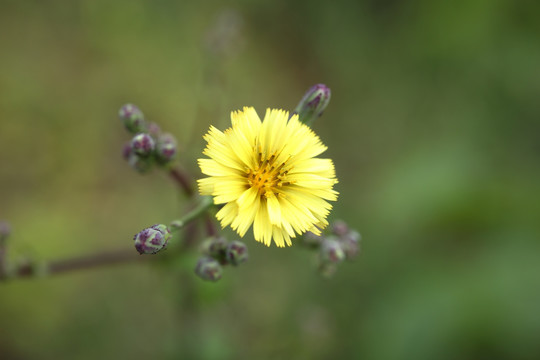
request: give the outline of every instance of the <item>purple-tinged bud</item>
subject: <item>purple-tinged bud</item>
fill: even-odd
[[[299,116],[299,120],[303,123],[309,126],[316,118],[320,117],[323,112],[329,103],[331,95],[330,88],[323,84],[317,84],[310,88],[296,107],[295,112]]]
[[[157,140],[156,149],[156,155],[158,159],[161,163],[165,163],[169,162],[174,159],[177,152],[177,143],[175,137],[172,135],[167,133],[159,136]]]
[[[5,221],[0,221],[0,244],[7,238],[8,238],[11,232],[11,227],[9,223]]]
[[[352,230],[342,237],[345,238],[349,239],[352,241],[356,242],[360,242],[361,240],[361,234],[358,232],[354,230]]]
[[[136,154],[132,152],[129,156],[128,161],[129,165],[134,169],[140,173],[145,173],[151,170],[152,166],[154,165],[154,161],[152,157],[143,157]]]
[[[153,139],[149,134],[145,133],[140,133],[135,135],[131,141],[131,145],[133,152],[140,156],[144,157],[148,156],[152,153],[155,148],[155,143]]]
[[[345,258],[345,253],[339,241],[335,240],[332,238],[327,238],[322,242],[320,252],[320,257],[322,262],[326,262],[337,263],[343,261]]]
[[[336,235],[340,237],[341,237],[345,235],[349,232],[349,228],[345,222],[341,220],[336,220],[332,225],[332,232]]]
[[[237,241],[233,241],[229,243],[226,249],[226,260],[231,264],[236,266],[248,260],[249,256],[247,246],[243,242]]]
[[[324,237],[322,236],[316,235],[315,233],[308,231],[303,236],[303,242],[306,246],[313,247],[319,247],[324,239]]]
[[[138,233],[134,237],[135,247],[137,251],[141,254],[154,254],[165,248],[171,236],[170,232],[166,225],[161,224],[157,224],[145,229]]]
[[[144,116],[140,109],[136,106],[132,104],[126,104],[120,108],[119,113],[118,112],[119,117],[122,121],[127,130],[132,133],[136,133],[145,131],[147,126],[145,121]]]
[[[198,261],[195,270],[196,275],[202,279],[208,281],[212,281],[214,282],[221,279],[223,270],[222,267],[216,259],[209,257],[201,257]]]
[[[344,250],[346,259],[351,260],[359,254],[360,250],[360,245],[361,235],[356,231],[350,231],[340,238],[343,249]]]
[[[225,252],[227,248],[227,240],[223,237],[213,237],[204,241],[201,246],[201,252],[206,255],[219,259],[224,259],[225,255]]]

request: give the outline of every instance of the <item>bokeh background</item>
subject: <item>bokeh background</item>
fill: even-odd
[[[540,42],[539,2],[504,0],[413,1],[381,0],[332,2],[296,1],[103,1],[31,1],[0,0],[0,218],[11,222],[10,259],[43,261],[132,246],[131,235],[148,225],[180,217],[185,205],[167,175],[157,172],[143,176],[134,172],[121,158],[121,146],[129,138],[116,117],[118,107],[127,102],[137,103],[147,116],[180,139],[182,164],[199,178],[195,161],[204,145],[202,136],[210,124],[227,128],[230,111],[252,104],[262,114],[266,107],[293,109],[305,90],[317,82],[332,87],[332,103],[313,127],[329,147],[327,155],[335,160],[341,196],[330,217],[345,220],[363,234],[362,255],[354,262],[342,264],[332,280],[322,279],[315,270],[313,254],[300,246],[287,249],[267,248],[246,237],[252,257],[244,266],[227,268],[220,283],[202,282],[191,273],[198,256],[193,253],[167,264],[153,261],[0,284],[0,359],[536,359],[540,358]]]

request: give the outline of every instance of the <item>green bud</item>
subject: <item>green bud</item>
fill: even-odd
[[[214,282],[221,279],[223,270],[222,267],[216,259],[209,257],[203,257],[198,260],[195,270],[196,275],[202,279],[208,281],[212,281]]]
[[[353,230],[342,236],[340,239],[345,255],[346,259],[350,260],[354,258],[359,254],[360,250],[360,244],[361,236],[358,232]]]
[[[140,173],[145,173],[151,170],[151,169],[154,164],[154,159],[151,157],[142,157],[132,152],[129,154],[128,161],[129,165],[134,169]]]
[[[345,222],[341,220],[336,220],[332,225],[332,232],[336,235],[340,237],[341,237],[347,234],[349,231],[348,225]]]
[[[141,254],[154,254],[158,252],[166,247],[171,236],[170,232],[166,225],[161,224],[157,224],[145,229],[138,233],[134,237],[135,247],[137,251]]]
[[[338,241],[333,238],[326,238],[321,245],[320,253],[320,257],[323,262],[327,262],[336,263],[343,261],[345,258],[345,253],[339,241]]]
[[[243,242],[237,241],[233,241],[228,244],[226,251],[226,260],[231,264],[236,266],[244,262],[249,258],[247,246]]]
[[[157,140],[156,151],[156,155],[159,161],[164,164],[173,160],[177,152],[177,145],[175,137],[172,135],[167,133],[159,136]]]
[[[134,153],[142,157],[148,156],[152,153],[155,148],[155,143],[153,139],[149,134],[145,133],[140,133],[135,135],[131,141],[131,147]]]
[[[118,115],[120,119],[123,123],[125,127],[129,132],[134,133],[142,132],[146,130],[146,123],[144,119],[144,115],[138,107],[132,104],[126,104],[120,108]]]
[[[223,237],[212,237],[205,240],[202,244],[200,249],[202,253],[211,257],[222,260],[225,256],[225,252],[227,247],[227,240]]]
[[[299,120],[306,125],[310,126],[316,118],[320,117],[329,103],[331,95],[330,88],[323,84],[317,84],[310,88],[296,107],[295,112],[299,116]]]

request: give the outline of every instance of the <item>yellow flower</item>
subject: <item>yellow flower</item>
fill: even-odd
[[[320,235],[320,230],[328,225],[326,218],[332,206],[325,200],[336,201],[338,193],[332,189],[337,180],[332,160],[315,158],[327,149],[313,131],[307,126],[299,122],[297,114],[289,118],[288,111],[267,109],[263,123],[253,108],[244,106],[243,111],[232,112],[231,117],[232,127],[223,132],[212,126],[204,138],[208,143],[203,153],[210,158],[197,160],[203,174],[210,176],[197,181],[201,195],[213,195],[215,204],[225,204],[217,214],[223,228],[229,224],[242,238],[253,223],[254,239],[269,246],[273,240],[278,247],[290,246],[292,238],[309,230]]]

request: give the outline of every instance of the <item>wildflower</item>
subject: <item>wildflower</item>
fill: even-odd
[[[253,223],[254,239],[270,247],[272,240],[279,247],[292,244],[291,239],[307,231],[320,235],[320,230],[328,225],[326,218],[332,206],[327,201],[336,201],[338,193],[332,189],[337,180],[332,160],[315,158],[327,149],[316,134],[306,125],[302,124],[294,114],[290,119],[288,112],[281,110],[267,110],[262,122],[253,108],[244,107],[244,111],[238,111],[231,114],[232,127],[223,132],[212,126],[204,138],[208,143],[204,153],[211,159],[199,159],[199,165],[203,173],[210,177],[198,180],[199,190],[202,195],[213,195],[215,204],[225,204],[216,215],[223,227],[230,225],[242,238]]]

